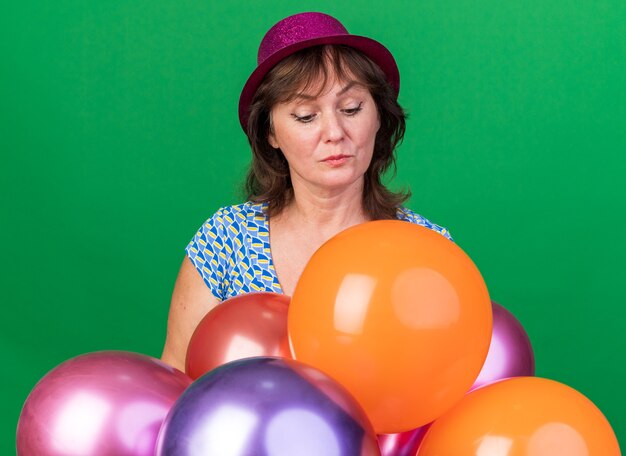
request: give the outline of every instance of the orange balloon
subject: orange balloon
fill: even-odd
[[[417,452],[418,456],[616,456],[621,454],[616,437],[610,425],[600,410],[586,397],[570,387],[555,381],[536,377],[518,377],[496,382],[471,392],[451,410],[434,422],[424,438]]]
[[[228,299],[208,312],[198,325],[191,338],[186,355],[186,374],[194,380],[205,373],[227,362],[255,356],[275,356],[292,359],[287,332],[287,313],[290,300],[287,296],[269,292],[255,292],[241,295]]]
[[[486,286],[476,266],[458,246],[441,235],[427,228],[401,221],[386,220],[365,223],[351,228],[334,237],[317,250],[305,268],[293,295],[288,317],[288,329],[294,357],[327,373],[344,385],[363,406],[378,434],[408,431],[431,422],[459,401],[472,385],[480,371],[487,355],[492,331],[492,307]]]

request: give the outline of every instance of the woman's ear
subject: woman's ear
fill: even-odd
[[[273,121],[271,113],[270,112],[269,119],[269,127],[268,138],[268,142],[273,149],[277,149],[279,148],[274,132],[274,128]]]
[[[268,135],[268,141],[271,147],[277,149],[279,148],[274,134],[272,130],[271,129]]]

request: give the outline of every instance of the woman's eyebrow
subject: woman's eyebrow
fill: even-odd
[[[338,92],[337,92],[336,96],[340,96],[344,94],[352,88],[352,87],[357,86],[362,86],[364,85],[359,82],[354,80],[352,80]]]
[[[364,85],[356,80],[351,81],[339,91],[336,94],[337,97],[341,96],[351,89],[356,86],[364,87]],[[294,100],[298,101],[302,100],[307,101],[318,99],[318,95],[312,95],[304,93],[298,93],[294,98]]]
[[[304,93],[299,93],[292,99],[295,101],[305,100],[306,101],[310,100],[314,100],[319,97],[315,95],[311,95]]]

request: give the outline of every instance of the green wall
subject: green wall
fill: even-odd
[[[387,45],[397,58],[402,77],[401,102],[410,112],[407,137],[399,152],[398,185],[410,185],[414,195],[409,206],[446,227],[482,270],[493,298],[511,310],[523,323],[534,345],[538,375],[561,381],[586,394],[607,416],[621,441],[626,437],[625,305],[626,241],[624,234],[626,155],[626,3],[622,0],[501,0],[387,1],[385,7],[369,0],[300,2],[241,2],[173,0],[35,1],[4,4],[0,13],[0,235],[2,307],[0,351],[2,358],[2,434],[0,454],[12,454],[17,417],[30,389],[49,369],[78,354],[105,349],[121,349],[158,356],[162,347],[170,294],[185,245],[197,228],[218,206],[241,201],[238,187],[250,154],[236,115],[239,92],[255,62],[257,45],[266,29],[283,16],[305,10],[318,10],[337,15],[353,33],[375,37]]]

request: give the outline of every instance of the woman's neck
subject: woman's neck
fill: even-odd
[[[332,235],[350,226],[369,220],[363,209],[363,182],[359,181],[353,185],[339,190],[324,190],[303,186],[294,185],[293,192],[293,198],[278,217],[287,219],[292,222],[319,229]]]
[[[270,240],[273,264],[283,292],[288,295],[292,295],[298,279],[314,252],[325,242],[340,232],[350,227],[364,222],[368,220],[363,210],[362,201],[362,185],[342,192],[316,192],[306,191],[294,185],[294,195],[289,203],[278,215],[270,217]]]

